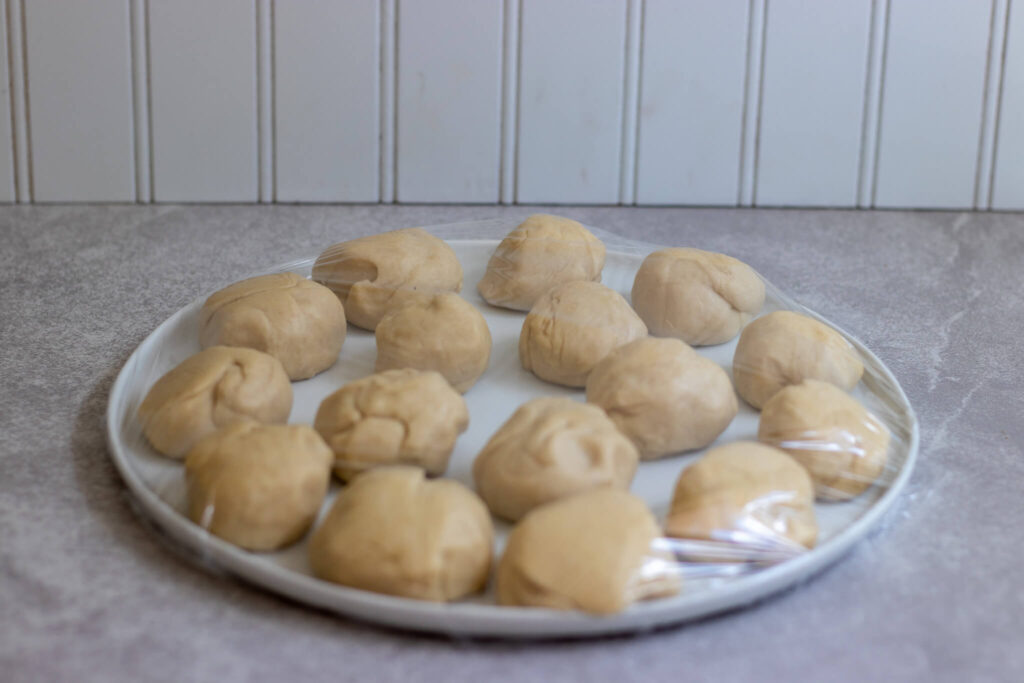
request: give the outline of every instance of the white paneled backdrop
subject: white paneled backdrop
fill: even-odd
[[[1024,209],[1024,0],[89,0],[0,0],[0,202],[438,202]]]

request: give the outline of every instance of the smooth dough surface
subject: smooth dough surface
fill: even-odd
[[[490,304],[516,310],[529,311],[539,297],[554,286],[571,281],[600,281],[606,255],[605,245],[579,222],[555,215],[536,214],[529,217],[504,238],[491,256],[484,276],[478,284],[478,292]]]
[[[670,454],[704,447],[716,439],[730,424],[738,412],[738,402],[727,373],[716,363],[701,356],[679,339],[647,337],[632,342],[613,351],[595,367],[588,377],[586,388],[587,401],[601,407],[620,430],[633,441],[645,461]]]
[[[591,370],[613,350],[647,334],[646,326],[621,295],[600,283],[575,281],[557,286],[544,293],[537,301],[524,321],[519,340],[519,355],[522,366],[540,378],[554,383],[572,387],[583,387]]]
[[[679,579],[672,573],[658,570],[665,567],[665,559],[651,544],[661,533],[653,515],[642,500],[624,491],[613,489],[597,489],[557,501],[533,510],[512,530],[496,573],[496,591],[499,605],[542,607],[565,610],[577,609],[596,614],[611,614],[623,610],[635,601],[675,594],[679,589]]]
[[[635,447],[615,426],[600,408],[567,398],[548,397],[535,399],[524,404],[493,435],[473,463],[473,474],[477,490],[494,514],[508,520],[518,520],[531,509],[548,502],[593,488],[606,487],[628,489],[635,473],[638,457]]]
[[[764,283],[753,269],[746,264],[727,255],[690,248],[669,248],[652,253],[645,258],[635,278],[631,296],[632,304],[653,335],[678,338],[691,345],[708,345],[724,343],[735,337],[746,323],[761,310],[765,299]]]
[[[857,496],[873,484],[885,467],[890,436],[888,429],[852,396],[831,384],[813,380],[806,380],[800,384],[787,386],[771,397],[765,404],[761,412],[758,435],[760,441],[784,450],[806,468],[815,484],[818,497],[827,500],[844,500]]]
[[[272,356],[249,348],[214,346],[191,356],[157,380],[150,389],[138,410],[143,433],[155,450],[170,457],[181,458],[202,437],[234,422],[249,421],[272,423],[285,423],[290,415],[293,396],[289,378],[280,362]]]
[[[677,481],[665,527],[667,536],[737,542],[742,544],[745,540],[759,542],[795,543],[807,547],[814,547],[818,531],[813,507],[814,495],[812,482],[803,467],[781,450],[755,442],[735,442],[709,450],[699,461],[684,469]]]
[[[487,581],[492,558],[493,526],[485,505],[472,491],[456,481],[447,479],[427,480],[422,469],[410,467],[382,467],[359,476],[341,491],[322,524],[313,534],[309,546],[309,557],[313,573],[322,579],[364,590],[437,602],[453,600],[482,590]]]
[[[231,425],[203,438],[189,452],[185,461],[185,473],[189,519],[211,533],[243,548],[260,551],[273,550],[289,545],[303,536],[312,524],[328,490],[332,453],[317,433],[308,425],[269,425],[248,422]]]
[[[359,238],[330,246],[321,253],[313,266],[312,279],[330,288],[344,305],[348,321],[361,328],[374,330],[382,317],[395,307],[440,293],[461,291],[463,271],[454,252],[448,244],[420,228],[407,228]]]
[[[270,354],[279,360],[292,380],[307,379],[332,366],[336,361],[346,336],[346,319],[342,303],[329,289],[294,273],[288,272],[255,277],[238,282],[216,292],[207,299],[199,313],[200,345],[204,348],[217,345],[247,347]]]
[[[391,369],[406,368],[438,371],[460,392],[465,394],[486,370],[490,356],[492,340],[488,326],[483,316],[474,306],[457,294],[449,293],[436,295],[424,300],[412,301],[392,311],[381,320],[376,329],[377,356],[375,368],[377,372]]]
[[[314,426],[334,452],[334,472],[345,482],[364,471],[383,465],[408,465],[421,467],[431,476],[444,474],[457,437],[468,428],[469,416],[465,400],[438,372],[396,369],[375,374],[349,383],[326,397],[319,406]]]
[[[736,346],[733,363],[733,377],[738,394],[753,407],[760,409],[769,398],[784,387],[810,379],[825,381],[849,391],[859,382],[863,372],[863,366],[855,349],[844,337],[827,325],[807,316],[791,311],[781,310],[770,313],[755,320],[744,329]]]

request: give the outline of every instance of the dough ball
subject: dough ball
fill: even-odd
[[[571,281],[600,281],[606,253],[603,243],[577,221],[554,215],[537,214],[529,217],[502,240],[489,260],[486,272],[478,285],[479,294],[490,304],[516,310],[529,311],[542,294],[556,285]]]
[[[748,321],[760,312],[765,299],[765,285],[755,271],[744,263],[727,255],[689,248],[670,248],[655,252],[646,257],[637,273],[632,290],[632,304],[653,335],[678,338],[693,346],[725,343],[734,338]]]
[[[524,404],[494,434],[474,461],[473,470],[476,489],[495,515],[515,521],[539,505],[583,491],[601,487],[628,489],[635,473],[638,461],[637,451],[600,408],[565,398],[537,398]]]
[[[646,337],[632,342],[613,351],[593,369],[586,383],[587,401],[602,407],[614,423],[636,446],[642,459],[649,460],[673,453],[701,448],[712,442],[726,429],[738,412],[738,402],[727,373],[714,362],[701,356],[679,339]]]
[[[396,368],[349,383],[322,400],[313,425],[334,452],[334,472],[345,482],[364,471],[382,465],[409,465],[423,468],[431,476],[444,474],[457,437],[468,428],[469,416],[465,401],[439,373]]]
[[[666,569],[665,558],[651,546],[660,533],[655,518],[642,500],[624,491],[612,489],[596,489],[542,506],[531,512],[512,530],[496,573],[496,592],[499,605],[542,607],[567,610],[576,609],[599,614],[610,614],[621,611],[635,601],[675,594],[679,588],[678,576]]]
[[[207,299],[200,312],[200,345],[204,348],[217,345],[247,347],[268,353],[279,360],[292,380],[307,379],[330,367],[335,363],[346,336],[346,321],[343,306],[336,296],[325,287],[293,273],[280,273],[251,278],[236,283],[216,292]]]
[[[827,500],[844,500],[857,496],[873,484],[885,467],[890,436],[888,429],[853,397],[831,384],[814,380],[806,380],[800,384],[788,386],[777,392],[765,403],[761,414],[758,435],[760,441],[784,450],[807,469],[815,485],[818,497]]]
[[[711,450],[695,463],[683,470],[677,482],[666,524],[666,534],[678,537],[737,542],[754,541],[794,542],[805,547],[814,547],[818,532],[813,507],[814,495],[812,482],[805,469],[783,451],[756,442],[734,442]]]
[[[259,551],[274,550],[293,543],[304,535],[313,523],[328,490],[332,453],[317,433],[308,425],[269,425],[248,422],[233,424],[203,438],[189,452],[185,461],[185,475],[188,498],[188,515],[191,520],[213,534],[243,548]]]
[[[156,451],[171,457],[181,459],[198,440],[222,427],[241,421],[252,421],[268,423],[286,423],[290,414],[293,395],[289,379],[281,363],[274,357],[256,350],[239,347],[214,346],[193,355],[161,377],[150,389],[138,410],[144,434]]]
[[[383,316],[395,307],[439,293],[461,291],[463,271],[453,250],[442,240],[417,227],[382,233],[332,245],[322,252],[313,266],[312,279],[330,288],[343,303],[349,322],[364,329],[374,330]]]
[[[492,341],[489,329],[482,315],[474,306],[458,295],[449,293],[411,302],[391,312],[381,320],[376,329],[377,356],[375,368],[377,372],[398,368],[409,368],[438,371],[460,392],[465,393],[485,371],[489,361]]]
[[[774,311],[750,323],[740,336],[733,359],[733,377],[738,394],[753,407],[760,409],[768,399],[783,387],[810,379],[828,382],[848,391],[857,385],[863,373],[863,366],[853,346],[837,332],[827,325],[809,317],[790,311]]]
[[[525,319],[519,340],[519,354],[522,366],[544,380],[572,387],[583,387],[591,370],[613,350],[636,339],[646,336],[647,328],[621,295],[600,283],[575,281],[560,285],[543,293]]]
[[[410,467],[385,467],[362,474],[341,491],[321,526],[313,534],[309,547],[309,558],[313,573],[323,579],[358,589],[437,602],[449,601],[481,590],[486,585],[492,558],[493,529],[491,519],[483,502],[470,490],[456,481],[447,479],[427,480],[422,469]]]

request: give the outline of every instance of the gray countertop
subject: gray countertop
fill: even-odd
[[[896,373],[918,414],[922,436],[919,462],[906,493],[879,527],[838,563],[806,583],[746,609],[641,636],[547,643],[470,642],[400,633],[350,621],[288,602],[222,575],[211,574],[175,554],[141,521],[107,455],[103,421],[110,384],[129,354],[163,319],[201,294],[274,263],[316,254],[325,244],[385,229],[529,213],[528,207],[292,206],[0,206],[0,678],[6,681],[77,680],[187,681],[356,680],[668,680],[677,681],[828,680],[1024,681],[1024,361],[1024,215],[1008,214],[559,207],[556,211],[629,238],[723,251],[745,260],[795,298],[860,337]]]

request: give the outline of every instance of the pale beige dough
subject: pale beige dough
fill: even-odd
[[[549,397],[535,399],[524,404],[494,434],[474,461],[473,474],[477,491],[494,514],[509,520],[518,520],[530,510],[542,504],[586,490],[602,487],[628,489],[636,471],[638,456],[635,447],[615,426],[600,408],[566,398]]]
[[[539,297],[554,286],[571,281],[600,281],[606,254],[604,244],[579,222],[555,215],[536,214],[529,217],[504,238],[491,256],[484,276],[478,284],[478,292],[490,304],[516,310],[529,311]]]
[[[270,354],[279,360],[292,380],[307,379],[332,366],[336,361],[346,336],[346,319],[342,303],[329,289],[294,273],[279,273],[242,280],[216,292],[207,299],[199,313],[200,345],[204,348],[219,345],[251,348]]]
[[[189,519],[213,534],[243,548],[259,551],[273,550],[289,545],[303,536],[311,526],[328,490],[332,453],[317,433],[308,425],[269,425],[248,422],[233,424],[203,438],[189,452],[184,463]]]
[[[544,380],[572,387],[583,387],[591,370],[613,350],[636,339],[646,336],[647,328],[621,295],[597,282],[574,281],[557,286],[544,293],[537,301],[524,321],[519,340],[519,355],[522,366]]]
[[[312,279],[330,288],[344,305],[348,321],[361,328],[374,330],[383,316],[396,307],[440,293],[461,291],[463,271],[453,250],[442,240],[419,228],[408,228],[355,239],[330,246],[321,253],[313,266]]]
[[[620,430],[634,442],[643,460],[650,460],[674,453],[701,448],[712,442],[726,429],[738,412],[738,402],[727,373],[714,362],[701,356],[679,339],[646,337],[632,342],[613,351],[595,367],[588,377],[586,388],[587,401],[601,407]]]
[[[769,398],[784,387],[810,379],[828,382],[848,391],[857,385],[863,373],[863,366],[855,349],[844,337],[827,325],[814,319],[791,311],[781,310],[770,313],[755,320],[744,329],[736,346],[733,363],[733,377],[738,394],[753,407],[760,409]]]
[[[422,469],[411,467],[383,467],[360,475],[341,491],[323,522],[313,534],[309,546],[309,559],[313,573],[319,578],[363,590],[437,602],[450,601],[482,590],[486,584],[492,559],[493,526],[485,505],[472,491],[454,480],[444,479],[427,480]]]
[[[635,277],[631,298],[632,304],[653,335],[678,338],[693,346],[725,343],[735,337],[746,323],[761,310],[765,299],[765,285],[755,271],[743,262],[727,255],[690,248],[669,248],[652,253],[645,258]]]
[[[679,578],[666,564],[664,555],[652,547],[660,532],[655,518],[642,500],[624,491],[613,489],[597,489],[547,504],[532,511],[512,530],[496,573],[497,601],[502,605],[552,608],[566,610],[577,609],[597,614],[610,614],[621,611],[636,601],[675,594],[680,588]]]
[[[157,380],[150,389],[138,410],[143,433],[156,451],[173,458],[182,458],[198,440],[224,426],[243,421],[286,423],[291,410],[293,394],[288,376],[280,362],[272,356],[249,348],[214,346],[191,356]]]
[[[326,397],[319,406],[314,426],[334,452],[334,472],[345,482],[364,471],[383,465],[411,465],[424,468],[428,475],[436,476],[444,473],[457,438],[468,427],[469,415],[465,400],[438,372],[396,368],[351,382]]]
[[[666,535],[687,538],[742,542],[746,539],[761,542],[794,543],[807,547],[814,547],[818,531],[813,507],[814,495],[812,482],[804,468],[782,450],[754,442],[735,442],[712,449],[696,462],[684,469],[677,481],[665,527]]]
[[[844,500],[857,496],[873,484],[885,467],[890,436],[888,429],[853,397],[831,384],[813,380],[806,380],[800,384],[787,386],[772,396],[764,405],[761,413],[758,434],[758,440],[784,450],[806,468],[815,484],[818,497],[827,500]]]

